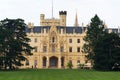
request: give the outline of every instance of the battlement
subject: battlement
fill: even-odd
[[[40,25],[43,26],[50,26],[54,24],[56,26],[66,26],[66,19],[67,11],[59,11],[59,19],[52,18],[50,19],[46,19],[44,14],[40,14]]]
[[[59,11],[59,15],[67,15],[67,11]]]
[[[34,27],[34,23],[29,22],[28,24],[28,28],[33,28]]]

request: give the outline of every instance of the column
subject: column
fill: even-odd
[[[66,66],[68,62],[68,57],[65,56],[64,59],[64,66],[65,70],[67,67]]]
[[[39,56],[39,62],[38,60],[39,68],[43,68],[43,57],[41,56]]]
[[[47,60],[46,64],[46,68],[49,68],[49,57],[47,55],[47,59],[46,62]]]
[[[59,57],[58,60],[58,68],[61,68],[61,57]]]

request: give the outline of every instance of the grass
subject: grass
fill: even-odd
[[[38,69],[34,70],[26,70],[10,71],[0,71],[0,80],[120,80],[120,72],[111,72],[113,71],[107,72],[103,72],[91,70],[87,70],[71,69],[72,70],[68,69],[41,69],[37,70]]]

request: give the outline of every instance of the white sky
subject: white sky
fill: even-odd
[[[89,23],[91,18],[94,17],[95,13],[96,15],[97,13],[101,20],[105,21],[108,27],[117,28],[119,25],[120,27],[120,0],[53,0],[54,8],[54,16],[55,18],[59,18],[59,11],[64,10],[68,11],[67,12],[67,25],[69,26],[73,26],[74,24],[76,11],[77,9],[79,24],[80,26],[83,21],[84,25],[87,25]],[[31,22],[33,22],[37,27],[39,24],[40,18],[40,14],[44,13],[46,18],[51,18],[52,12],[51,13],[52,9],[51,7],[52,5],[52,0],[0,0],[0,20],[2,20],[6,18],[10,18],[14,19],[16,18],[20,18],[24,19],[26,23]]]

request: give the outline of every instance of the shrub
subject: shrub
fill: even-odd
[[[84,68],[84,64],[78,64],[78,68],[83,69]]]
[[[69,69],[72,69],[73,65],[70,61],[69,63],[68,61],[67,66]]]

